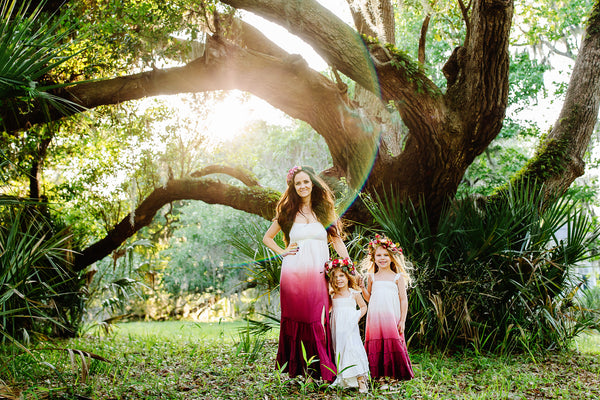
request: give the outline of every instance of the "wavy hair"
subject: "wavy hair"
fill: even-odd
[[[326,278],[330,285],[330,289],[334,292],[336,291],[334,287],[333,278],[335,271],[339,270],[343,272],[346,276],[348,280],[348,286],[353,289],[357,290],[361,290],[358,284],[357,276],[349,274],[348,272],[340,267],[333,267],[329,274],[326,274]]]
[[[407,287],[411,287],[412,279],[410,272],[413,268],[413,266],[411,262],[405,259],[404,255],[399,252],[393,252],[383,246],[377,246],[360,262],[359,269],[369,274],[373,274],[378,272],[379,268],[375,262],[374,255],[376,250],[381,247],[385,249],[390,257],[391,262],[390,267],[391,270],[402,275],[405,281]]]
[[[276,207],[276,219],[280,226],[284,236],[284,241],[288,246],[290,241],[289,234],[294,221],[301,205],[301,198],[297,193],[294,184],[295,177],[298,173],[303,172],[307,173],[310,178],[313,185],[311,195],[311,207],[319,222],[326,228],[327,232],[330,237],[342,236],[342,226],[335,211],[335,205],[333,193],[327,184],[317,175],[312,167],[307,166],[293,167],[288,176],[287,187]]]

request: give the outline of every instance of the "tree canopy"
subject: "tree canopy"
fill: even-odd
[[[321,173],[336,187],[341,182],[351,190],[377,194],[390,189],[424,207],[435,223],[445,203],[454,197],[468,167],[502,131],[510,101],[511,45],[511,30],[526,27],[521,37],[530,41],[538,37],[547,49],[561,40],[532,19],[533,7],[507,0],[397,4],[390,0],[346,2],[355,26],[351,26],[317,1],[257,0],[193,1],[85,1],[66,3],[56,10],[68,35],[75,36],[68,28],[78,20],[88,39],[70,49],[71,57],[45,77],[48,95],[67,100],[68,108],[17,95],[6,96],[0,115],[7,138],[36,137],[37,156],[42,157],[53,136],[53,129],[42,130],[37,126],[111,105],[153,96],[237,89],[258,96],[293,118],[304,121],[324,139],[333,165]],[[540,138],[537,155],[514,177],[515,181],[534,179],[551,191],[566,189],[584,170],[583,158],[597,119],[600,94],[600,24],[600,2],[581,1],[566,7],[552,1],[547,13],[564,31],[582,26],[574,15],[588,14],[582,43],[566,42],[568,53],[578,50],[563,109],[549,134]],[[192,199],[229,206],[271,219],[280,192],[260,184],[245,169],[204,166],[177,177],[172,176],[139,199],[134,211],[113,224],[104,238],[84,249],[75,259],[80,269],[107,255],[151,220],[161,207],[177,199]],[[260,31],[239,19],[241,10],[254,13],[280,25],[309,44],[330,65],[327,73],[312,70],[301,56],[286,52]],[[210,179],[213,172],[230,175],[243,184]],[[368,217],[355,205],[346,216],[357,221]],[[36,198],[37,178],[32,164],[30,174],[30,194]],[[400,26],[411,24],[412,37],[399,36]],[[568,18],[560,17],[565,10],[571,11]],[[53,87],[58,82],[69,85]]]

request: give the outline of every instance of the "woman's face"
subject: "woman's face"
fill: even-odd
[[[381,268],[385,268],[390,266],[391,260],[390,256],[388,252],[385,248],[381,247],[378,247],[375,252],[374,255],[374,260],[378,267]]]
[[[311,195],[313,185],[309,175],[305,172],[301,171],[295,175],[294,180],[294,186],[297,193],[301,198],[305,198]]]
[[[333,276],[333,282],[334,286],[337,290],[345,288],[348,284],[348,279],[345,273],[339,269],[338,269],[334,271]]]

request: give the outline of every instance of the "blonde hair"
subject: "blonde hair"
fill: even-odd
[[[372,248],[368,255],[360,262],[359,269],[369,274],[373,274],[378,272],[379,268],[375,262],[374,256],[375,252],[378,248],[384,248],[390,257],[391,261],[390,269],[396,273],[402,275],[405,281],[406,287],[411,287],[412,279],[410,272],[413,268],[412,262],[406,260],[402,252],[391,251],[387,248],[383,246],[377,246]]]
[[[335,271],[339,270],[343,272],[346,276],[348,280],[348,287],[356,290],[360,290],[360,288],[357,281],[357,277],[358,276],[349,274],[348,272],[341,267],[335,267],[331,269],[331,270],[327,275],[326,273],[326,278],[330,285],[331,291],[336,292],[335,288],[331,281],[335,272]]]

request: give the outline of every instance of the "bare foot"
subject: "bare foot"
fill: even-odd
[[[360,393],[366,393],[368,392],[368,388],[366,384],[365,379],[364,377],[360,377],[356,380],[358,380],[359,390]]]

